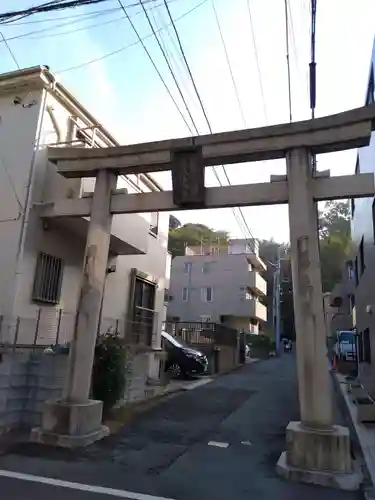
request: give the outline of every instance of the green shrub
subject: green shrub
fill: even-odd
[[[268,351],[271,350],[272,341],[271,340],[268,336],[261,334],[248,334],[248,340],[247,340],[250,346],[255,349],[263,349]]]
[[[104,411],[108,411],[120,400],[124,393],[126,377],[126,349],[118,335],[110,333],[107,333],[99,336],[95,349],[95,353],[92,377],[92,394],[94,399],[103,401],[103,405]]]

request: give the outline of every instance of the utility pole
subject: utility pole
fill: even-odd
[[[276,349],[277,356],[280,354],[281,326],[280,308],[281,282],[281,260],[280,247],[278,247],[277,254],[277,263],[272,265],[276,268],[273,277],[273,323],[275,335]]]

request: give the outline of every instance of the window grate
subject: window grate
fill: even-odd
[[[63,270],[63,259],[41,252],[38,256],[36,269],[33,288],[32,299],[39,302],[44,302],[52,304],[56,304],[60,301]]]

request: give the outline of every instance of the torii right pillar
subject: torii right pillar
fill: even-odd
[[[277,470],[281,476],[300,481],[351,490],[358,488],[361,479],[360,475],[354,468],[350,452],[350,440],[349,429],[343,426],[333,425],[333,410],[332,387],[328,364],[320,266],[317,205],[314,200],[312,187],[313,177],[311,154],[306,148],[290,150],[286,155],[289,199],[289,215],[296,340],[298,382],[301,422],[289,422],[286,432],[287,449],[281,456],[277,465]]]

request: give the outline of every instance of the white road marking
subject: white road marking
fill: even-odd
[[[243,445],[250,446],[253,444],[249,441],[241,441],[242,446]]]
[[[84,484],[60,480],[47,477],[38,476],[5,470],[0,470],[0,477],[3,477],[38,483],[81,491],[83,491],[122,498],[129,500],[172,500],[174,499],[145,494],[110,488]]]
[[[208,442],[209,447],[210,446],[213,446],[223,448],[227,448],[229,445],[229,443],[221,442],[212,441]]]

